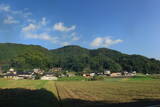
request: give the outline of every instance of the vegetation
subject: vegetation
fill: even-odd
[[[59,106],[57,98],[56,89],[53,81],[48,81],[30,80],[26,80],[16,81],[12,80],[0,79],[0,107],[53,107],[53,106],[57,107]]]
[[[3,107],[37,107],[63,107],[95,107],[118,106],[116,107],[122,106],[133,107],[142,106],[140,107],[155,105],[159,104],[160,100],[160,93],[159,91],[160,87],[160,83],[159,79],[143,79],[149,77],[139,76],[141,77],[129,78],[106,78],[105,80],[101,81],[66,81],[59,81],[53,82],[55,81],[29,80],[12,80],[0,79],[0,106]]]
[[[153,100],[159,100],[160,98],[160,91],[159,93],[160,84],[159,80],[153,80],[139,81],[133,82],[135,81],[129,81],[126,79],[120,79],[117,81],[99,81],[89,82],[91,81],[85,82],[58,82],[58,89],[62,100],[64,105],[69,105],[74,107],[76,105],[80,106],[85,105],[93,105],[90,107],[97,105],[102,104],[110,105],[114,104],[119,107],[120,106],[122,105],[128,107],[134,106],[132,107],[139,106],[140,101],[142,103],[143,102],[143,105],[142,107],[146,104]],[[66,99],[70,99],[71,101],[69,102],[74,102],[71,104],[64,100]],[[139,105],[134,105],[134,103],[136,103]],[[144,102],[142,101],[146,101],[147,102]],[[80,100],[75,100],[78,99]],[[128,106],[126,105],[129,104]]]
[[[75,76],[71,77],[64,77],[58,78],[58,81],[83,81],[87,80],[87,78],[80,76]]]
[[[9,67],[13,67],[20,71],[25,70],[30,70],[34,68],[40,68],[46,70],[47,70],[53,67],[61,67],[65,70],[72,71],[79,73],[83,71],[84,72],[102,72],[106,69],[108,69],[112,71],[113,72],[120,72],[125,70],[130,71],[136,71],[140,73],[146,73],[153,74],[160,73],[160,61],[154,59],[150,59],[146,57],[138,55],[129,55],[121,53],[120,52],[105,48],[103,48],[92,50],[87,49],[77,46],[65,46],[65,47],[53,50],[49,50],[44,48],[40,46],[28,45],[17,44],[5,43],[1,43],[0,46],[0,63],[4,71],[5,70],[9,69]]]

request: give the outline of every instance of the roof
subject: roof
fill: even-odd
[[[27,72],[20,71],[22,72],[17,72],[17,74],[22,75],[29,75],[33,73],[30,71],[25,71]]]
[[[44,75],[54,75],[56,73],[52,72],[45,72]]]
[[[5,74],[7,75],[3,75],[6,76],[18,76],[15,74]]]

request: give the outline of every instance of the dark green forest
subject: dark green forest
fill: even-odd
[[[89,72],[102,72],[107,69],[111,70],[113,72],[121,72],[125,70],[128,71],[136,71],[140,73],[160,73],[160,61],[157,60],[152,58],[152,59],[139,55],[129,55],[113,50],[105,48],[93,49],[89,49],[83,48],[79,46],[67,46],[60,48],[52,50],[49,50],[43,47],[36,45],[28,45],[9,43],[0,43],[0,65],[3,70],[7,70],[11,67],[13,67],[17,70],[22,71],[28,71],[33,69],[34,68],[40,68],[46,70],[46,71],[51,68],[56,67],[60,67],[64,70],[72,71],[76,72],[80,72],[84,71]]]

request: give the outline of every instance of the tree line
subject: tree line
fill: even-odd
[[[102,48],[93,50],[87,49],[77,46],[66,46],[58,49],[50,50],[44,48],[40,46],[29,45],[13,44],[0,44],[0,62],[3,69],[4,70],[10,69],[8,68],[13,66],[16,70],[23,71],[31,70],[35,68],[40,68],[46,70],[46,71],[54,67],[60,67],[64,70],[75,72],[102,72],[105,70],[109,70],[113,72],[117,72],[128,71],[128,72],[135,71],[142,73],[160,73],[160,61],[159,61],[155,59],[150,59],[146,57],[139,55],[129,55],[113,50],[105,48]]]

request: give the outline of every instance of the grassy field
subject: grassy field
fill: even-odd
[[[55,81],[57,82],[52,81],[30,80],[8,80],[0,79],[0,107],[55,107],[89,107],[113,106],[140,107],[151,105],[155,105],[160,104],[160,79],[144,78],[140,77],[137,77],[133,78],[108,78],[102,81]],[[17,106],[12,106],[15,105]]]
[[[56,89],[53,81],[49,81],[33,80],[8,80],[0,79],[0,107],[51,107],[56,106],[54,107],[59,107],[59,103],[57,97]]]

